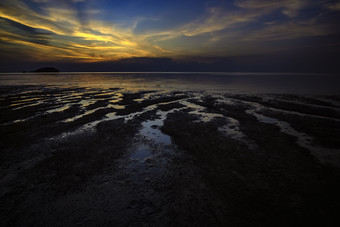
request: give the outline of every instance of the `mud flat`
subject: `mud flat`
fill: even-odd
[[[0,97],[1,169],[0,176],[0,226],[7,226],[240,226],[303,226],[308,225],[339,226],[338,212],[340,204],[340,111],[339,96],[307,96],[278,94],[242,95],[196,91],[140,90],[114,88],[98,88],[43,86],[2,86]]]

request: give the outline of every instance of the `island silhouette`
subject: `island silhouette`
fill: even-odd
[[[42,67],[44,68],[40,68],[32,72],[61,72],[59,70],[53,67]]]

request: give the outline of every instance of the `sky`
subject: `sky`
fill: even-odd
[[[0,72],[29,70],[33,67],[54,65],[70,71],[92,70],[97,71],[118,69],[123,70],[130,67],[122,67],[130,64],[132,70],[139,70],[136,64],[148,63],[149,68],[141,67],[145,70],[152,70],[152,65],[162,64],[165,70],[199,71],[194,69],[213,71],[264,71],[339,72],[340,46],[340,0],[174,0],[168,1],[162,0],[11,0],[0,0]],[[112,69],[110,65],[117,67]]]

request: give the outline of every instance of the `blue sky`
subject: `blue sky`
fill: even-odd
[[[340,0],[217,0],[213,1],[195,0],[174,0],[170,1],[148,0],[126,0],[122,1],[108,0],[0,0],[0,43],[2,52],[0,57],[8,59],[22,57],[28,58],[32,61],[56,61],[93,62],[112,61],[124,58],[141,57],[165,57],[177,60],[222,58],[257,55],[262,55],[291,50],[292,54],[300,48],[317,50],[339,48],[340,20]]]

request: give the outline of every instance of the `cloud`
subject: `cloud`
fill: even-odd
[[[249,25],[257,23],[263,18],[278,10],[282,13],[290,17],[298,17],[298,11],[306,8],[306,7],[314,4],[307,4],[306,0],[278,0],[274,1],[270,0],[237,0],[233,2],[239,9],[233,9],[218,7],[211,7],[207,9],[206,14],[199,17],[191,22],[181,25],[174,29],[151,33],[149,33],[149,37],[158,37],[158,40],[164,40],[171,39],[182,36],[196,36],[208,34],[220,36],[219,32],[223,30],[225,34],[235,33],[233,32],[238,29],[240,30]],[[266,24],[275,23],[277,21],[270,21]],[[219,38],[213,37],[212,40],[216,40]]]
[[[307,6],[307,0],[274,0],[276,1],[270,0],[235,0],[235,5],[241,8],[257,10],[268,10],[272,11],[275,10],[279,10],[284,14],[290,17],[294,17],[298,15],[298,11],[302,9]]]
[[[11,1],[2,1],[0,4],[0,16],[7,24],[1,24],[0,28],[2,41],[9,43],[15,43],[31,49],[33,48],[35,52],[46,52],[46,48],[55,48],[56,52],[48,55],[46,58],[52,58],[52,56],[60,58],[64,57],[77,59],[84,61],[112,60],[122,58],[144,56],[154,56],[153,52],[158,53],[163,49],[155,45],[156,46],[149,45],[141,39],[134,36],[130,28],[118,28],[111,23],[90,18],[85,27],[78,17],[75,9],[64,4],[58,5],[51,4],[41,5],[40,8],[41,12],[37,12],[21,1],[15,0]],[[90,15],[96,10],[89,11],[83,10],[83,13]],[[43,39],[48,32],[49,39]],[[46,31],[38,34],[37,30]],[[48,4],[48,1],[43,2]],[[22,34],[25,29],[25,34]]]
[[[251,34],[246,40],[279,40],[296,39],[306,37],[320,36],[331,35],[337,32],[331,28],[328,24],[324,24],[318,23],[316,19],[310,19],[312,20],[294,22],[292,21],[284,23],[276,24],[270,24],[266,27]]]
[[[65,24],[58,24],[57,18],[53,18],[48,15],[36,12],[23,2],[18,0],[6,1],[0,1],[0,17],[2,17],[30,27],[42,29],[58,34],[63,35],[68,33],[72,31],[70,27]]]
[[[185,25],[182,29],[183,34],[189,36],[193,36],[200,35],[206,33],[211,33],[222,30],[226,29],[230,29],[242,26],[250,22],[252,22],[261,15],[256,12],[229,12],[222,9],[216,8],[210,8],[208,16],[205,18],[196,20],[192,23]]]
[[[336,1],[338,2],[325,4],[325,7],[331,10],[339,11],[340,9],[340,1]]]
[[[150,32],[144,35],[144,39],[148,40],[152,42],[161,42],[174,40],[175,43],[178,43],[178,39],[183,39],[183,37],[192,37],[192,39],[196,39],[197,37],[201,37],[205,39],[205,43],[210,40],[218,40],[221,32],[231,34],[231,30],[235,29],[239,29],[246,25],[255,21],[263,15],[256,12],[247,12],[239,11],[235,12],[226,10],[222,8],[215,7],[207,8],[206,14],[197,18],[190,22],[183,24],[171,29]],[[204,44],[201,42],[202,46]]]
[[[198,14],[191,14],[187,17],[173,19],[175,13],[164,14],[163,16],[153,16],[149,14],[137,14],[127,19],[125,23],[121,23],[121,19],[108,15],[109,9],[105,10],[89,6],[89,1],[73,0],[61,0],[57,1],[47,0],[34,0],[34,5],[21,0],[0,0],[0,38],[2,42],[2,47],[12,51],[15,44],[21,47],[14,50],[20,51],[44,58],[57,60],[70,59],[77,61],[107,61],[130,57],[165,57],[217,55],[224,56],[253,53],[259,50],[255,46],[260,42],[264,43],[269,40],[284,40],[335,34],[339,30],[334,28],[334,16],[319,18],[318,15],[327,15],[338,9],[339,2],[334,3],[327,0],[316,0],[312,2],[305,0],[235,0],[233,4],[225,5],[213,4],[205,5],[205,11]],[[261,48],[266,49],[265,44]]]
[[[0,31],[2,35],[3,36],[8,38],[12,37],[12,38],[16,37],[20,37],[20,39],[31,42],[39,44],[48,45],[48,43],[50,39],[50,34],[45,32],[38,31],[38,30],[28,26],[9,20],[8,19],[0,18],[0,23],[2,24],[2,28]]]
[[[59,4],[60,2],[69,3],[75,3],[80,2],[84,2],[87,0],[58,0]],[[46,3],[57,2],[54,0],[33,0],[33,2],[38,3]]]

